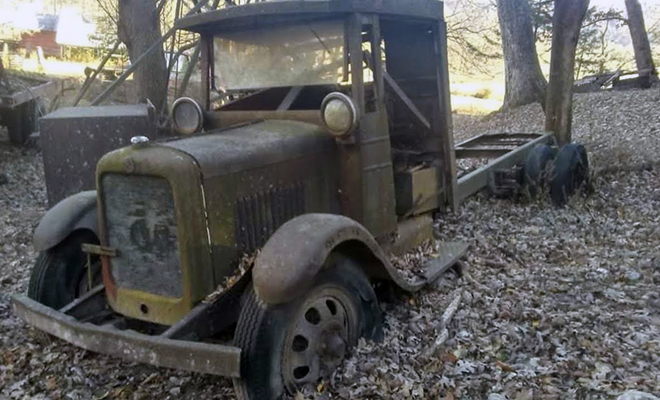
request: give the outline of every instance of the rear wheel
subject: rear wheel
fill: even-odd
[[[524,165],[524,183],[523,181],[524,192],[530,199],[534,199],[548,186],[550,179],[552,166],[552,162],[558,151],[546,144],[538,144],[532,149],[527,158]]]
[[[64,241],[53,248],[40,253],[37,259],[31,275],[28,290],[28,297],[52,308],[57,309],[61,308],[84,294],[102,281],[100,263],[97,257],[92,257],[92,271],[88,274],[87,261],[87,256],[81,249],[82,243],[98,244],[98,239],[91,231],[79,231],[73,233]]]
[[[583,145],[579,144],[570,143],[563,146],[559,151],[553,163],[552,175],[550,185],[550,196],[554,204],[560,207],[566,204],[569,198],[577,191],[582,189],[587,190],[589,183],[589,166],[587,153]]]
[[[4,125],[7,127],[10,142],[15,145],[21,145],[25,144],[36,127],[36,120],[35,113],[37,109],[37,100],[33,100],[21,104],[12,109],[7,109],[3,114]]]
[[[272,306],[259,301],[252,287],[247,290],[235,334],[235,345],[241,348],[241,378],[233,382],[240,399],[277,399],[287,392],[294,393],[298,388],[310,384],[315,384],[321,379],[329,376],[341,363],[351,347],[355,345],[359,337],[380,339],[382,332],[380,309],[373,289],[363,271],[350,260],[342,258],[328,266],[317,275],[313,287],[305,294],[286,304]]]

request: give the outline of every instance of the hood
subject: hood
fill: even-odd
[[[267,120],[251,124],[239,126],[218,132],[180,140],[168,142],[161,144],[186,153],[193,157],[197,162],[204,176],[208,178],[266,166],[287,160],[294,159],[313,153],[332,151],[335,145],[334,139],[319,126],[303,122],[286,120]]]

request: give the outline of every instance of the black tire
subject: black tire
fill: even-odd
[[[549,185],[552,163],[557,153],[555,149],[546,144],[538,144],[532,149],[527,158],[524,165],[524,172],[523,191],[530,199],[534,199]]]
[[[241,379],[234,379],[234,386],[239,399],[248,400],[265,400],[281,398],[286,392],[291,392],[291,382],[285,382],[285,373],[282,365],[286,363],[285,342],[290,343],[286,338],[292,338],[291,345],[293,350],[299,335],[292,336],[299,325],[297,321],[301,315],[307,316],[308,309],[303,313],[309,302],[325,290],[341,290],[346,299],[351,302],[351,309],[355,311],[355,326],[348,326],[347,330],[354,332],[346,344],[349,349],[355,345],[359,337],[377,340],[382,339],[382,328],[381,313],[375,293],[363,271],[352,260],[340,258],[326,266],[316,277],[312,288],[305,294],[286,304],[270,306],[258,299],[251,284],[246,291],[234,338],[234,344],[242,349],[241,356]],[[304,352],[310,347],[316,348],[320,344],[306,342]],[[339,307],[347,306],[340,301]],[[352,323],[347,316],[348,324]]]
[[[552,201],[556,206],[560,207],[564,206],[570,197],[578,190],[586,190],[589,185],[589,164],[586,150],[583,145],[579,144],[570,143],[563,146],[559,151],[553,163],[552,173],[550,185],[550,196]]]
[[[25,141],[23,133],[23,129],[22,125],[23,121],[22,114],[23,114],[23,110],[21,106],[16,107],[18,108],[10,109],[6,109],[3,113],[2,124],[6,126],[10,143],[14,145],[22,145]]]
[[[37,113],[41,105],[41,100],[34,99],[27,102],[22,105],[21,118],[21,137],[22,143],[20,144],[25,144],[29,139],[32,134],[37,130],[37,120],[38,122]]]
[[[55,247],[40,253],[37,259],[31,275],[28,290],[28,297],[54,309],[60,309],[86,292],[89,288],[87,284],[88,280],[87,271],[87,255],[80,250],[83,243],[98,244],[98,239],[91,231],[75,231],[67,239]],[[101,282],[100,266],[97,258],[93,258],[93,286]]]

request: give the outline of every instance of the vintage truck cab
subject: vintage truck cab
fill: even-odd
[[[177,21],[177,27],[200,35],[202,91],[191,98],[176,99],[171,114],[175,138],[151,141],[136,131],[130,146],[105,154],[96,167],[96,190],[69,197],[50,209],[35,232],[35,245],[40,252],[27,295],[14,297],[15,312],[35,327],[87,349],[151,364],[234,377],[238,396],[247,399],[274,399],[329,375],[360,337],[377,340],[382,336],[381,313],[372,283],[391,282],[407,291],[416,291],[458,262],[468,247],[463,243],[434,243],[432,256],[419,271],[404,271],[392,264],[389,257],[409,250],[432,237],[432,214],[456,208],[459,201],[485,186],[492,170],[512,167],[532,157],[537,169],[547,164],[551,134],[507,134],[480,136],[453,148],[445,27],[442,3],[435,0],[324,0],[261,2],[193,15]],[[473,156],[495,160],[458,179],[455,159]],[[218,334],[233,333],[233,341],[218,345]]]

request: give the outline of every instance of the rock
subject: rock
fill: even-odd
[[[639,272],[635,270],[629,270],[625,275],[627,280],[632,281],[638,281],[642,279],[642,274]]]
[[[645,296],[648,306],[649,306],[653,308],[660,308],[660,293],[656,292],[650,292]]]
[[[506,396],[501,394],[494,393],[490,393],[487,399],[488,400],[508,400]]]
[[[0,174],[0,185],[3,185],[9,183],[9,180],[6,174],[2,173],[4,174]]]
[[[629,390],[620,395],[617,399],[618,400],[660,400],[659,398],[651,394],[635,390]]]
[[[169,393],[173,395],[174,396],[178,396],[181,392],[181,387],[175,387],[171,389],[170,389]]]

